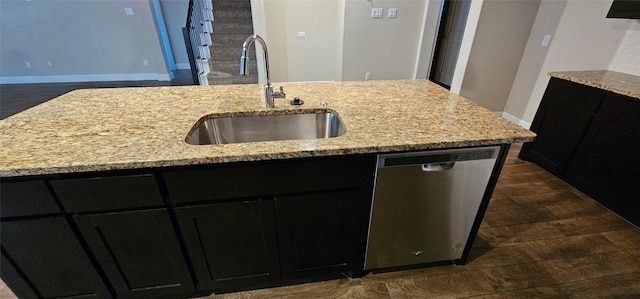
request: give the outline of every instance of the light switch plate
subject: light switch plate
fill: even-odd
[[[372,8],[371,15],[372,18],[383,18],[383,8]]]

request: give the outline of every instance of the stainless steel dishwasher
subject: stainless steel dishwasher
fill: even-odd
[[[500,150],[499,146],[387,154],[378,155],[378,163],[365,265],[367,270],[460,259],[468,239]]]

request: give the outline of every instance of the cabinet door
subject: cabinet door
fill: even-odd
[[[602,90],[555,78],[551,78],[530,129],[537,134],[536,141],[524,144],[519,157],[526,160],[532,161],[554,174],[560,176],[565,172],[577,147],[585,134],[594,114],[601,102],[604,95]]]
[[[371,193],[355,190],[344,190],[296,196],[285,196],[276,198],[276,218],[279,240],[282,271],[283,276],[294,277],[316,274],[348,272],[354,276],[360,276],[364,266],[364,255],[366,248],[366,241],[371,203]]]
[[[622,127],[602,119],[597,119],[594,123],[584,141],[580,146],[565,178],[568,182],[614,211],[619,211],[626,200],[630,199],[640,180],[640,133]]]
[[[50,214],[61,214],[60,210],[48,189],[44,181],[26,181],[22,182],[2,182],[0,189],[0,217],[13,217]]]
[[[240,202],[190,207],[176,209],[176,214],[197,276],[198,290],[211,290],[217,288],[230,288],[243,285],[250,285],[275,279],[279,277],[279,264],[277,248],[273,205],[273,201],[255,201],[251,202]]]
[[[34,293],[39,297],[47,298],[95,296],[103,298],[107,298],[111,296],[97,272],[82,248],[76,237],[63,217],[52,217],[43,219],[21,220],[2,222],[1,242],[2,246],[2,278],[19,298],[33,298]],[[29,285],[34,289],[29,289]]]
[[[186,293],[193,291],[193,284],[174,230],[166,209],[130,212],[75,216],[74,218],[116,292],[117,296],[132,297],[152,297],[162,295]]]

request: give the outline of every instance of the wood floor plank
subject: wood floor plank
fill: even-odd
[[[465,272],[443,274],[411,279],[397,280],[386,284],[392,299],[411,298],[445,298],[466,297],[478,295],[494,293],[495,291],[484,276],[480,271],[463,271]]]
[[[563,291],[559,287],[553,286],[543,287],[533,288],[521,290],[502,292],[498,292],[494,294],[484,295],[480,296],[468,297],[466,298],[481,299],[514,299],[533,298],[556,299],[560,299],[571,298]]]
[[[640,277],[640,260],[623,251],[615,251],[601,254],[591,255],[567,259],[580,273],[588,279],[601,278],[601,277],[635,273]]]
[[[482,272],[493,288],[498,292],[526,289],[552,285],[556,284],[555,279],[548,273],[543,265],[538,263],[524,263],[526,264],[521,264],[506,266],[483,269]]]
[[[587,256],[600,254],[619,250],[617,246],[599,234],[592,234],[590,235],[582,235],[559,238],[530,241],[526,243],[529,247],[531,252],[537,259],[542,260],[567,259],[572,258],[579,258]]]
[[[601,233],[604,237],[618,246],[623,249],[640,249],[640,229],[634,228],[629,228],[629,229],[610,231]]]
[[[514,244],[487,248],[483,248],[473,247],[470,253],[467,264],[461,267],[463,268],[472,269],[480,269],[519,264],[528,263],[536,261],[536,257],[531,254],[529,245],[523,243],[518,243]]]
[[[635,299],[640,298],[640,275],[636,274],[624,274],[626,275],[610,276],[604,277],[597,279],[585,280],[577,282],[560,285],[559,287],[572,298],[633,298]]]

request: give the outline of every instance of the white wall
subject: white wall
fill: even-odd
[[[632,28],[628,30],[619,47],[609,68],[611,70],[625,73],[633,75],[640,76],[640,20],[632,21],[633,23]]]
[[[182,29],[186,24],[186,20],[188,12],[189,0],[160,0],[161,5],[164,16],[173,55],[176,65],[178,69],[190,69],[190,66],[183,35]]]
[[[271,82],[305,81],[333,81],[341,79],[342,24],[344,12],[340,1],[300,0],[296,1],[280,0],[263,0],[265,26],[264,35],[269,51],[270,78]],[[259,24],[253,23],[256,33],[261,30]],[[298,32],[304,32],[305,37],[299,37]],[[256,10],[252,13],[256,16]]]
[[[422,27],[425,10],[425,1],[375,0],[372,2],[374,7],[384,8],[384,18],[371,18],[371,12],[372,4],[367,1],[346,1],[344,21],[344,41],[342,75],[342,80],[365,80],[365,72],[371,72],[372,79],[410,79],[415,78],[415,66],[418,62],[417,54],[421,45],[423,32]],[[388,8],[397,8],[398,17],[394,19],[387,18]]]
[[[128,0],[96,1],[48,0],[34,0],[30,1],[0,1],[0,66],[0,83],[60,82],[99,81],[122,80],[169,80],[169,72],[162,51],[154,20],[153,10],[150,1]],[[125,8],[131,8],[134,15],[125,15]],[[26,60],[31,67],[27,67]]]
[[[598,1],[590,1],[578,0],[560,1],[544,0],[541,4],[524,54],[504,111],[514,119],[519,119],[525,124],[530,124],[535,114],[549,79],[548,72],[557,71],[603,70],[608,69],[615,54],[620,44],[631,24],[629,20],[605,19],[612,0]],[[541,46],[542,37],[546,34],[552,35],[551,41],[548,48]]]
[[[516,1],[487,1],[483,2],[469,56],[465,69],[460,91],[461,95],[490,110],[497,112],[502,112],[508,99],[526,44],[540,4],[540,0],[520,0]]]
[[[364,80],[366,72],[372,72],[372,79],[412,79],[418,74],[425,78],[430,63],[437,20],[438,0],[429,0],[429,6],[434,10],[429,11],[425,5],[427,1],[403,0],[374,0],[373,5],[384,9],[384,17],[379,19],[371,18],[371,3],[367,1],[345,0],[252,0],[252,11],[254,19],[254,31],[265,39],[269,48],[270,81],[323,81]],[[387,18],[388,8],[397,8],[398,16],[395,20]],[[306,32],[306,37],[302,38],[298,37],[298,32]]]

